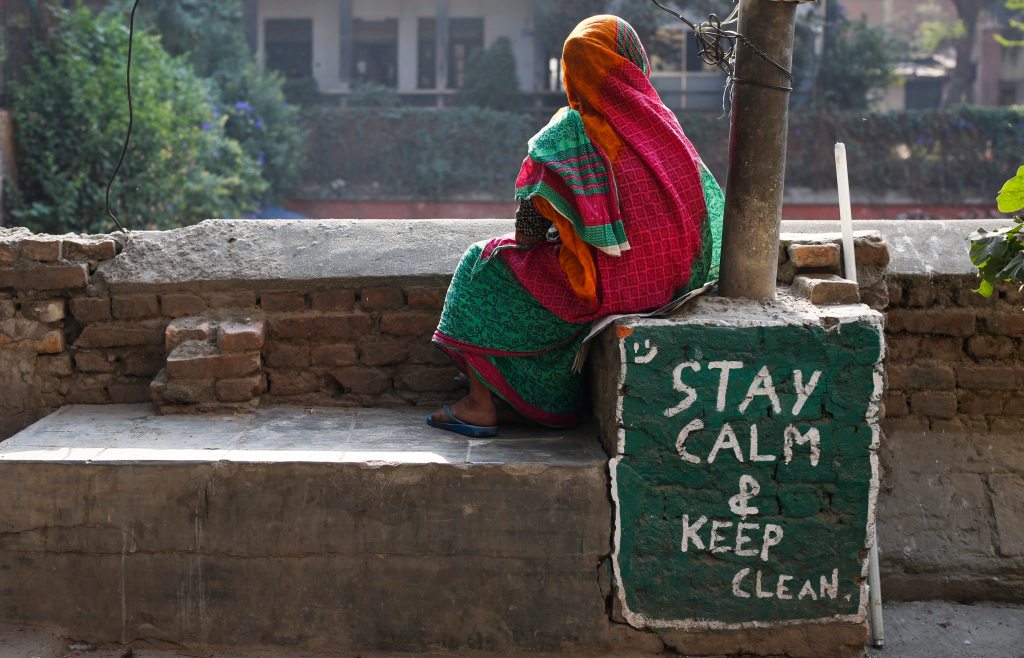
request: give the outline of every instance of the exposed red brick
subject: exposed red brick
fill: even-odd
[[[370,332],[372,325],[370,316],[360,313],[349,313],[319,316],[299,315],[280,317],[271,319],[271,329],[274,336],[281,339],[312,339],[320,341],[329,341],[361,338]]]
[[[887,284],[891,308],[896,308],[904,305],[904,295],[905,289],[897,281],[889,280]]]
[[[298,368],[307,367],[310,363],[310,349],[307,343],[291,343],[273,342],[267,346],[265,353],[267,365],[274,368]]]
[[[85,323],[89,323],[107,320],[111,318],[110,305],[110,300],[106,297],[77,297],[70,300],[70,309],[73,316],[80,322]]]
[[[163,325],[150,323],[125,322],[123,323],[99,323],[86,326],[75,343],[77,348],[92,348],[149,345],[160,345],[163,341]]]
[[[1020,368],[996,366],[962,366],[959,371],[958,380],[960,387],[973,390],[1021,390],[1024,386],[1024,367]]]
[[[75,352],[75,363],[78,370],[85,373],[109,373],[116,371],[116,364],[112,358],[105,352],[93,351],[82,351],[80,350]]]
[[[70,376],[73,372],[73,368],[71,355],[66,353],[63,353],[50,356],[41,356],[37,357],[36,364],[37,374],[59,377],[65,377]]]
[[[858,285],[852,281],[833,275],[799,275],[794,278],[793,288],[797,293],[806,297],[812,304],[819,305],[844,304],[854,304],[860,301]]]
[[[887,314],[888,331],[895,333],[902,332],[917,334],[935,334],[951,336],[969,336],[975,334],[976,316],[973,310],[952,308],[939,310],[910,310],[898,309],[890,310]]]
[[[107,386],[107,390],[111,403],[116,404],[132,404],[150,401],[150,387],[148,383],[134,383],[130,384],[111,384]]]
[[[956,416],[958,403],[956,394],[951,392],[924,391],[915,393],[911,396],[911,408],[913,413],[917,415],[941,418],[952,418]]]
[[[13,288],[19,290],[52,290],[84,288],[88,280],[88,270],[86,264],[70,264],[68,265],[35,265],[27,267],[5,268],[0,268],[0,288]]]
[[[887,392],[883,399],[886,418],[900,418],[906,416],[909,412],[909,410],[906,396],[901,393]]]
[[[1003,336],[976,335],[969,338],[967,342],[967,349],[972,356],[979,359],[1012,359],[1018,352],[1020,348],[1017,340],[1011,337]]]
[[[285,312],[300,311],[305,309],[305,298],[302,293],[295,291],[274,291],[270,292],[263,292],[260,296],[260,306],[264,311],[273,312]]]
[[[409,362],[413,364],[418,364],[437,365],[442,366],[451,364],[451,359],[443,351],[439,349],[432,343],[420,343],[418,342],[410,346]]]
[[[349,310],[353,308],[355,301],[355,292],[352,290],[329,290],[327,291],[319,291],[311,293],[311,306],[314,311],[327,312]]]
[[[404,295],[401,289],[397,288],[368,288],[360,290],[360,299],[359,304],[362,309],[370,311],[393,309],[400,307],[404,304]]]
[[[1005,415],[1018,416],[1024,416],[1024,392],[1016,392],[1007,399],[1004,406],[1003,412]]]
[[[311,361],[313,365],[331,367],[342,367],[355,365],[358,363],[357,350],[355,346],[351,344],[328,344],[315,346],[311,350]]]
[[[259,350],[263,347],[265,338],[266,328],[264,320],[256,318],[250,319],[236,319],[220,321],[217,333],[217,344],[220,349],[226,352],[239,352]]]
[[[255,308],[256,304],[256,297],[254,291],[242,290],[237,291],[219,292],[210,293],[206,296],[208,307],[212,309],[244,309]]]
[[[454,367],[407,366],[395,378],[395,388],[399,390],[410,390],[416,392],[445,392],[457,390],[458,386],[453,378],[457,373]]]
[[[306,394],[318,391],[321,386],[321,378],[309,370],[299,369],[277,369],[269,372],[269,380],[270,394],[276,396],[289,396]]]
[[[332,377],[341,385],[346,393],[373,395],[381,394],[391,387],[391,379],[387,373],[378,369],[361,367],[350,367],[337,370],[331,372]]]
[[[0,265],[11,265],[17,260],[18,254],[18,242],[0,242]]]
[[[855,238],[854,245],[855,258],[858,265],[871,265],[879,267],[885,267],[889,265],[890,261],[890,254],[887,245],[884,241],[864,238]]]
[[[22,318],[13,318],[0,321],[0,348],[13,349],[42,354],[56,354],[62,352],[65,346],[65,339],[63,331],[51,329],[46,324]]]
[[[380,329],[382,333],[397,336],[423,336],[432,334],[438,323],[438,314],[419,311],[387,313],[381,317]]]
[[[214,383],[212,379],[170,379],[165,371],[161,371],[149,386],[152,399],[156,404],[191,404],[215,399]]]
[[[988,313],[983,316],[984,325],[987,331],[993,334],[1004,336],[1020,337],[1024,337],[1024,312],[1018,311],[1013,312],[999,313]]]
[[[128,320],[160,317],[160,306],[156,294],[137,294],[133,295],[115,296],[111,299],[112,316],[116,319],[123,319]]]
[[[791,243],[788,250],[789,259],[796,268],[818,268],[823,269],[838,268],[840,264],[840,250],[839,245],[833,243],[819,244],[809,244]]]
[[[446,288],[435,287],[433,288],[410,288],[405,290],[407,302],[409,308],[429,310],[442,310],[446,294]]]
[[[21,312],[24,317],[41,322],[48,323],[56,322],[65,318],[65,303],[63,299],[51,300],[24,303],[21,308]]]
[[[216,335],[217,327],[215,322],[205,317],[188,317],[174,319],[168,324],[164,333],[164,348],[169,352],[184,341],[212,341]]]
[[[944,365],[891,365],[886,371],[889,387],[893,389],[910,390],[930,389],[935,390],[952,390],[956,384],[956,379],[952,368]]]
[[[25,238],[20,241],[21,245],[20,256],[24,259],[42,262],[56,262],[60,260],[61,256],[61,240],[50,238]]]
[[[196,294],[190,293],[168,293],[160,296],[160,303],[162,314],[174,318],[182,317],[197,314],[206,310],[206,304],[204,300]]]
[[[958,396],[959,400],[959,409],[960,413],[970,415],[998,415],[1002,413],[1004,404],[1003,395],[996,393],[977,393],[966,391],[961,391]]]
[[[219,354],[210,343],[195,341],[187,341],[178,345],[167,357],[166,369],[170,382],[178,379],[241,378],[260,369],[260,354],[238,353]]]
[[[376,339],[361,342],[359,352],[359,360],[364,365],[374,367],[396,365],[402,363],[408,359],[410,348],[409,344],[404,341],[389,339]]]
[[[86,386],[76,385],[71,387],[66,397],[66,403],[71,404],[103,405],[111,403],[109,397],[106,386]]]
[[[215,385],[217,399],[223,402],[244,402],[258,397],[263,391],[264,379],[262,374],[258,374],[243,378],[218,380]]]
[[[108,238],[98,239],[81,237],[83,238],[65,239],[63,245],[65,257],[71,260],[90,261],[101,261],[113,259],[117,254],[118,246],[116,241]]]
[[[125,375],[144,377],[153,377],[163,367],[165,360],[163,349],[156,347],[138,347],[136,348],[122,348],[118,351],[120,372]]]

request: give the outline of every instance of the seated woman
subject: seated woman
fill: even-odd
[[[471,436],[495,436],[497,429],[496,394],[526,418],[551,427],[575,426],[583,419],[584,381],[571,365],[592,321],[605,315],[649,311],[670,302],[674,296],[716,278],[724,202],[719,188],[674,117],[650,84],[648,57],[633,28],[621,18],[606,15],[589,18],[578,25],[565,41],[562,64],[569,107],[561,109],[532,140],[516,183],[516,198],[520,201],[515,233],[470,246],[454,274],[434,341],[467,376],[469,395],[427,417],[429,425]]]

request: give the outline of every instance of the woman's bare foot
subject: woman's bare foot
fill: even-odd
[[[489,427],[497,424],[497,410],[492,392],[489,388],[474,375],[469,374],[469,394],[457,402],[450,405],[453,414],[461,421],[472,425]],[[441,422],[450,422],[456,419],[448,419],[443,410],[438,410],[432,416],[433,420]]]
[[[431,417],[435,420],[441,422],[450,422],[458,420],[471,425],[488,427],[496,425],[498,416],[493,400],[489,404],[473,399],[472,396],[467,396],[449,406],[456,419],[451,419],[446,416],[443,410],[436,411]]]

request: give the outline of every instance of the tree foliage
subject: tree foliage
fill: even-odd
[[[870,27],[863,21],[852,21],[842,16],[826,25],[828,46],[818,69],[817,84],[817,103],[821,106],[846,110],[867,110],[871,105],[870,91],[888,86],[893,80],[896,50],[891,38],[883,29]]]
[[[165,0],[156,4],[152,24],[161,34],[164,47],[173,55],[186,57],[199,75],[210,80],[216,93],[215,100],[218,112],[227,118],[224,125],[227,135],[237,140],[246,152],[259,163],[261,176],[267,183],[265,202],[279,201],[287,197],[297,185],[300,173],[299,154],[307,136],[298,119],[298,108],[287,103],[283,91],[283,81],[279,75],[260,66],[243,37],[241,3],[237,0]]]
[[[15,123],[20,185],[14,196],[12,213],[16,220],[34,230],[58,233],[70,230],[89,232],[110,230],[111,225],[104,211],[104,189],[122,148],[127,120],[124,75],[128,41],[123,16],[106,12],[94,17],[85,7],[70,11],[54,10],[55,23],[47,42],[38,42],[22,82],[12,83],[12,114]],[[214,92],[185,61],[167,54],[156,35],[137,29],[134,45],[133,92],[135,115],[132,142],[110,199],[123,223],[136,228],[164,228],[188,224],[209,217],[243,216],[253,211],[266,188],[256,161],[224,129],[229,117],[218,113],[211,102]]]
[[[468,64],[465,74],[465,84],[460,95],[467,104],[490,109],[509,111],[521,110],[523,101],[516,69],[516,62],[511,42],[505,37],[498,39],[489,47],[476,53]]]

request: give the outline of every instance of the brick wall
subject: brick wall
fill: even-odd
[[[344,267],[345,245],[321,262],[288,271],[288,258],[320,232],[331,231],[369,253],[386,232],[379,226],[300,222],[288,228],[264,222],[220,222],[148,238],[45,236],[0,227],[0,440],[65,404],[100,404],[150,401],[151,383],[166,365],[166,330],[173,319],[233,316],[259,317],[265,329],[259,355],[263,404],[384,405],[430,404],[455,397],[452,366],[429,342],[446,290],[445,273],[466,244],[507,227],[481,223],[478,235],[460,226],[387,222],[387,231],[424,231],[409,243],[436,245],[422,252],[425,266],[391,255],[405,243],[383,244],[381,256],[364,256],[370,276],[357,277]],[[950,254],[963,256],[966,227],[888,222],[877,228],[893,231],[895,272],[885,272],[888,255],[867,241],[858,243],[860,295],[873,308],[887,307],[888,378],[882,451],[883,481],[879,501],[879,532],[887,597],[902,598],[943,597],[1023,599],[1024,582],[1024,441],[1020,440],[1024,409],[1024,298],[1010,287],[988,300],[973,294],[974,276],[961,273],[921,274],[952,259],[927,250],[948,243]],[[796,264],[813,252],[831,253],[821,275],[837,272],[835,249],[793,250],[781,248],[779,282],[790,283],[805,269]],[[210,266],[198,277],[195,270],[227,257],[228,247],[238,249],[229,258],[250,258],[219,271]],[[813,245],[833,244],[831,236],[784,236]],[[275,277],[256,270],[267,262],[286,270]],[[342,274],[329,279],[334,261]],[[207,387],[217,393],[215,376]]]
[[[429,339],[436,325],[447,287],[433,283],[397,280],[391,286],[339,287],[298,286],[281,289],[257,285],[194,285],[137,287],[129,292],[106,291],[96,269],[115,256],[122,244],[115,238],[99,236],[90,239],[35,236],[22,231],[0,233],[0,391],[0,439],[9,436],[62,405],[149,402],[151,383],[166,361],[165,330],[174,318],[256,313],[265,318],[267,329],[261,357],[266,384],[265,402],[335,405],[427,404],[451,398],[455,369]]]
[[[887,391],[884,398],[884,439],[880,453],[883,475],[878,514],[883,591],[893,599],[1024,600],[1024,371],[1024,295],[1006,285],[988,300],[971,291],[978,286],[974,275],[894,274],[888,278],[890,302],[887,314]]]
[[[886,429],[941,432],[1020,433],[1024,424],[1024,354],[1021,350],[1024,333],[1024,297],[1014,287],[1004,286],[988,300],[973,292],[978,283],[974,276],[932,276],[895,274],[888,278],[887,342],[889,351],[887,362],[888,389],[885,397]]]

